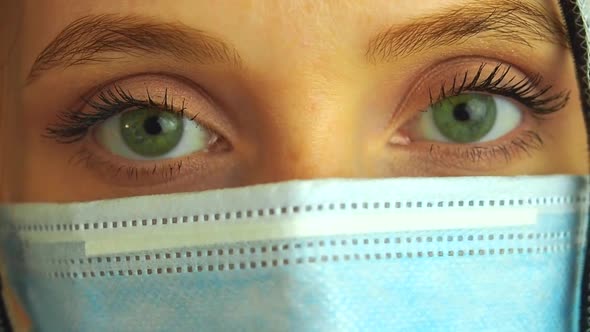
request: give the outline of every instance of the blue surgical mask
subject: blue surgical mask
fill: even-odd
[[[540,176],[536,177],[501,177],[299,181],[196,193],[150,196],[74,204],[26,204],[1,207],[2,249],[7,266],[7,280],[31,318],[35,331],[359,331],[571,331],[577,329],[588,201],[586,177]]]

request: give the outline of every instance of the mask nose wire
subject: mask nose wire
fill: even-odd
[[[588,33],[584,22],[584,18],[580,4],[581,0],[560,0],[559,5],[568,30],[568,35],[575,67],[578,86],[580,93],[580,100],[586,128],[587,138],[587,142],[590,142],[590,91],[589,82],[590,78],[588,45]],[[578,325],[579,331],[590,331],[590,250],[587,248],[585,253],[580,296],[580,304],[579,321]],[[587,243],[588,243],[590,232],[587,232]],[[587,157],[590,157],[590,151],[587,151]],[[590,216],[590,211],[585,212]]]

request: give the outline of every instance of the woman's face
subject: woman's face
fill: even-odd
[[[586,137],[571,53],[556,1],[529,0],[477,1],[336,0],[260,1],[79,1],[51,0],[23,2],[22,21],[12,34],[3,34],[2,47],[12,49],[4,59],[5,95],[2,100],[4,190],[12,201],[82,201],[148,194],[195,191],[293,179],[329,177],[360,178],[586,173],[588,168]]]

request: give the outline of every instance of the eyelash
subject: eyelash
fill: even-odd
[[[467,80],[470,72],[466,70],[460,79],[459,73],[453,77],[452,84],[449,88],[446,82],[442,82],[438,96],[433,99],[432,90],[429,90],[430,98],[430,105],[434,105],[440,102],[447,97],[459,95],[468,92],[481,92],[498,95],[512,99],[531,109],[535,115],[546,115],[560,110],[564,108],[569,100],[570,91],[562,91],[551,95],[553,86],[549,85],[540,88],[544,78],[539,74],[536,74],[531,77],[526,77],[518,79],[516,75],[510,75],[511,77],[507,78],[512,70],[512,66],[505,64],[497,64],[489,74],[482,79],[482,74],[488,63],[482,63],[471,80]]]
[[[515,75],[508,78],[513,66],[498,63],[489,74],[483,79],[481,74],[488,64],[482,63],[471,80],[467,81],[470,72],[466,70],[460,79],[458,74],[453,77],[452,84],[449,88],[446,82],[442,82],[436,99],[429,88],[430,105],[435,105],[449,96],[453,96],[468,92],[481,92],[503,96],[517,101],[532,110],[534,114],[539,115],[549,114],[561,110],[569,100],[569,91],[550,94],[553,87],[549,85],[539,89],[543,79],[540,74],[520,79]],[[117,85],[112,89],[103,90],[98,97],[98,101],[85,100],[86,104],[92,107],[94,111],[87,113],[76,111],[68,110],[59,114],[57,123],[48,127],[44,136],[55,139],[58,143],[74,143],[84,138],[91,127],[123,111],[135,108],[146,107],[155,107],[184,116],[184,99],[179,109],[175,109],[173,99],[168,103],[167,89],[161,103],[157,103],[151,98],[148,90],[146,90],[147,100],[137,99]]]
[[[568,90],[552,93],[553,86],[549,85],[540,88],[544,78],[539,74],[518,79],[517,75],[511,75],[512,66],[507,64],[497,64],[488,75],[482,78],[482,74],[488,63],[482,63],[477,70],[471,80],[466,79],[471,75],[469,71],[454,76],[450,86],[443,81],[439,89],[438,96],[434,98],[431,90],[429,90],[430,105],[435,105],[448,97],[468,93],[480,92],[502,96],[516,101],[527,107],[537,119],[565,108],[569,100],[570,93]],[[508,162],[515,156],[520,153],[530,154],[530,149],[540,150],[544,143],[540,135],[532,130],[527,130],[507,142],[502,142],[492,145],[491,144],[458,146],[443,144],[430,144],[429,155],[432,162],[446,167],[465,168],[466,164],[476,164],[500,157]],[[452,165],[450,159],[456,159],[456,163]]]
[[[546,115],[560,110],[565,107],[569,99],[570,91],[552,93],[552,85],[541,87],[544,78],[539,74],[523,78],[511,74],[513,66],[506,64],[496,64],[489,74],[482,75],[488,64],[482,63],[471,78],[470,71],[455,75],[451,81],[443,81],[438,90],[438,94],[435,99],[429,88],[430,105],[435,105],[450,96],[478,92],[497,95],[512,99],[527,107],[536,116]],[[184,116],[185,108],[184,99],[179,107],[174,105],[174,99],[170,100],[166,89],[161,102],[154,101],[146,88],[147,99],[142,100],[136,98],[119,86],[115,85],[100,92],[96,100],[84,100],[85,104],[93,109],[87,113],[79,110],[67,110],[59,114],[57,123],[46,128],[45,136],[64,144],[74,143],[83,139],[92,127],[119,113],[136,108],[153,107]],[[429,156],[432,162],[451,166],[447,156],[457,156],[458,162],[455,168],[463,166],[467,163],[480,163],[491,158],[502,157],[508,161],[516,154],[523,152],[529,154],[529,149],[540,149],[543,144],[541,137],[535,132],[528,130],[520,137],[494,145],[455,146],[442,144],[431,144]],[[123,166],[111,165],[110,168],[115,169],[117,174],[124,170],[129,176],[137,178],[140,173],[153,174],[161,167],[156,165],[140,169],[134,166]],[[180,170],[182,163],[162,166],[162,174],[171,178],[173,170]],[[77,156],[88,164],[97,158],[91,151],[85,150]],[[100,161],[102,165],[106,161]],[[190,119],[195,120],[196,116]]]
[[[166,89],[161,103],[157,103],[152,99],[148,90],[146,89],[147,100],[141,100],[134,97],[127,91],[118,86],[114,86],[114,88],[103,90],[98,96],[98,101],[84,100],[85,104],[90,106],[94,110],[88,113],[72,110],[66,110],[58,115],[58,122],[46,128],[45,137],[52,138],[61,143],[67,144],[77,142],[84,138],[91,127],[108,119],[109,118],[122,112],[136,108],[151,107],[183,116],[186,109],[183,100],[180,108],[175,108],[173,98],[168,103],[168,94]],[[189,120],[195,120],[196,115]]]

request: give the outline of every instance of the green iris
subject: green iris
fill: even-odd
[[[492,96],[480,94],[464,94],[456,96],[449,97],[431,106],[433,114],[434,122],[439,131],[448,139],[454,142],[463,143],[469,143],[478,141],[491,131],[496,119],[496,104]]]
[[[154,109],[146,108],[143,108],[123,113],[120,118],[120,129],[122,137],[129,148],[140,155],[146,157],[155,157],[163,155],[171,151],[179,142],[183,134],[183,118],[172,113]]]

